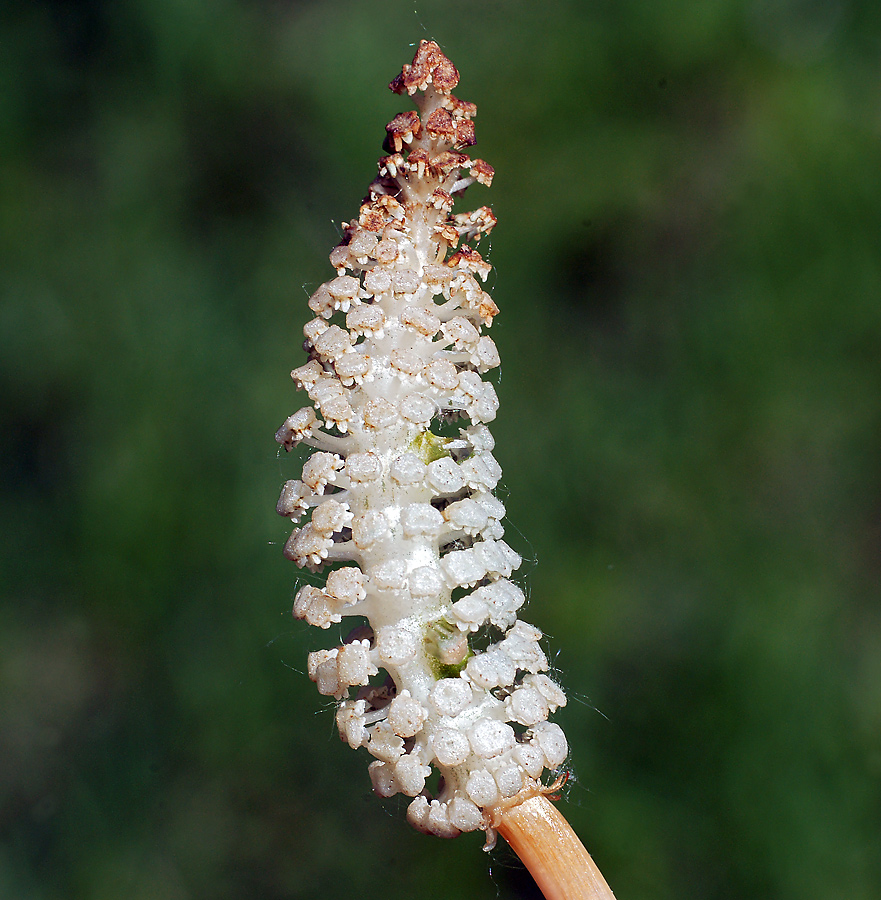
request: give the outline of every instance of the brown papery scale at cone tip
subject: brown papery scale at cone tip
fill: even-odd
[[[483,287],[491,268],[475,245],[497,222],[489,206],[454,213],[454,203],[472,184],[491,185],[493,167],[465,152],[475,141],[475,106],[452,95],[460,75],[435,42],[425,40],[389,87],[414,101],[418,110],[401,113],[389,122],[377,176],[330,258],[335,274],[308,299],[314,318],[304,326],[308,359],[296,361],[292,380],[312,401],[285,420],[275,437],[288,451],[301,442],[315,449],[298,476],[285,483],[276,509],[296,525],[283,550],[290,561],[315,573],[333,565],[324,584],[305,584],[296,595],[293,615],[326,630],[350,616],[362,622],[341,645],[310,653],[307,672],[321,693],[337,700],[336,724],[343,741],[373,756],[368,770],[377,795],[409,795],[408,819],[418,830],[445,837],[483,829],[491,846],[499,816],[528,797],[541,797],[568,755],[565,735],[548,718],[567,698],[548,674],[540,630],[517,618],[525,596],[513,579],[522,559],[503,541],[504,506],[494,493],[501,475],[488,425],[495,418],[499,400],[486,376],[500,361],[488,329],[499,309]],[[433,768],[442,776],[434,792],[426,786]]]

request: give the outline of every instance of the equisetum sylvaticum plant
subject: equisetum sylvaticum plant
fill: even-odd
[[[322,588],[308,582],[296,593],[293,614],[324,630],[350,616],[359,621],[341,646],[310,653],[307,672],[321,693],[337,700],[336,722],[341,738],[353,748],[366,748],[373,790],[382,797],[408,795],[407,819],[418,830],[443,837],[483,829],[490,848],[498,831],[517,849],[549,897],[612,895],[584,892],[594,883],[609,892],[588,856],[547,797],[558,785],[568,750],[563,730],[548,717],[567,700],[550,676],[539,629],[518,618],[525,594],[512,578],[522,561],[503,539],[504,506],[493,493],[501,477],[489,428],[499,406],[493,385],[484,377],[501,362],[494,342],[486,333],[499,309],[483,287],[491,268],[474,246],[497,222],[489,206],[454,214],[453,203],[473,183],[490,186],[493,167],[463,151],[475,142],[475,105],[453,96],[459,73],[435,42],[424,41],[389,87],[412,98],[418,109],[399,114],[388,124],[384,155],[357,217],[344,226],[342,240],[329,256],[337,275],[317,289],[308,300],[314,316],[304,327],[307,361],[290,374],[312,402],[286,418],[275,438],[287,451],[301,443],[313,448],[298,479],[285,482],[276,509],[297,524],[284,547],[284,556],[311,572],[330,568]],[[581,879],[574,893],[559,892],[574,871]],[[571,835],[570,857],[560,859],[563,833]],[[427,787],[433,768],[440,774],[434,792]]]

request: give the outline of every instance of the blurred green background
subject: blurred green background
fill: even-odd
[[[491,237],[501,409],[495,428],[512,544],[523,556],[532,601],[524,617],[541,627],[571,704],[557,716],[570,738],[574,778],[561,805],[622,900],[689,898],[879,898],[881,887],[881,6],[869,0],[542,1],[63,0],[5,4],[0,17],[0,318],[2,532],[0,630],[0,896],[25,900],[295,898],[535,898],[535,887],[504,846],[485,856],[478,834],[447,842],[415,834],[404,822],[405,803],[372,797],[365,756],[338,741],[330,707],[304,675],[306,652],[339,639],[289,618],[299,572],[280,555],[288,525],[273,512],[280,482],[299,473],[295,457],[279,458],[273,430],[300,403],[287,374],[299,362],[308,293],[333,274],[326,258],[373,176],[386,121],[410,104],[385,89],[420,38],[435,37],[462,72],[458,95],[479,104],[477,153],[497,167],[492,189],[472,187],[463,209],[491,202],[501,223]]]

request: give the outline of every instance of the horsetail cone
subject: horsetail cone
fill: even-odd
[[[503,541],[504,506],[493,493],[501,475],[488,425],[495,417],[499,401],[485,374],[500,364],[495,344],[485,333],[499,309],[482,286],[491,268],[474,246],[497,222],[489,207],[453,214],[453,203],[474,181],[489,187],[494,169],[463,151],[474,143],[475,105],[453,97],[459,73],[434,41],[422,41],[413,59],[389,85],[394,92],[411,96],[419,110],[398,114],[386,127],[385,152],[358,216],[346,225],[342,242],[329,255],[337,276],[319,287],[308,302],[315,316],[304,328],[308,361],[291,372],[294,382],[313,402],[286,419],[275,437],[288,451],[300,442],[314,448],[298,479],[284,483],[277,510],[298,524],[284,546],[285,556],[313,573],[332,565],[323,588],[306,585],[295,596],[293,615],[325,630],[349,615],[368,620],[340,646],[310,653],[307,672],[322,694],[337,698],[336,722],[343,741],[374,756],[368,768],[375,792],[384,798],[400,793],[413,797],[406,817],[417,829],[445,837],[483,828],[492,844],[496,813],[546,789],[542,776],[562,766],[568,751],[564,733],[547,716],[567,701],[559,686],[549,677],[539,629],[517,618],[525,596],[512,578],[522,559]],[[435,796],[425,786],[434,766],[441,773]]]

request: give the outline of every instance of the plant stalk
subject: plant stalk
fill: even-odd
[[[496,828],[520,858],[531,874],[547,900],[614,900],[614,896],[603,876],[586,849],[567,821],[545,795],[538,794],[502,812]]]

